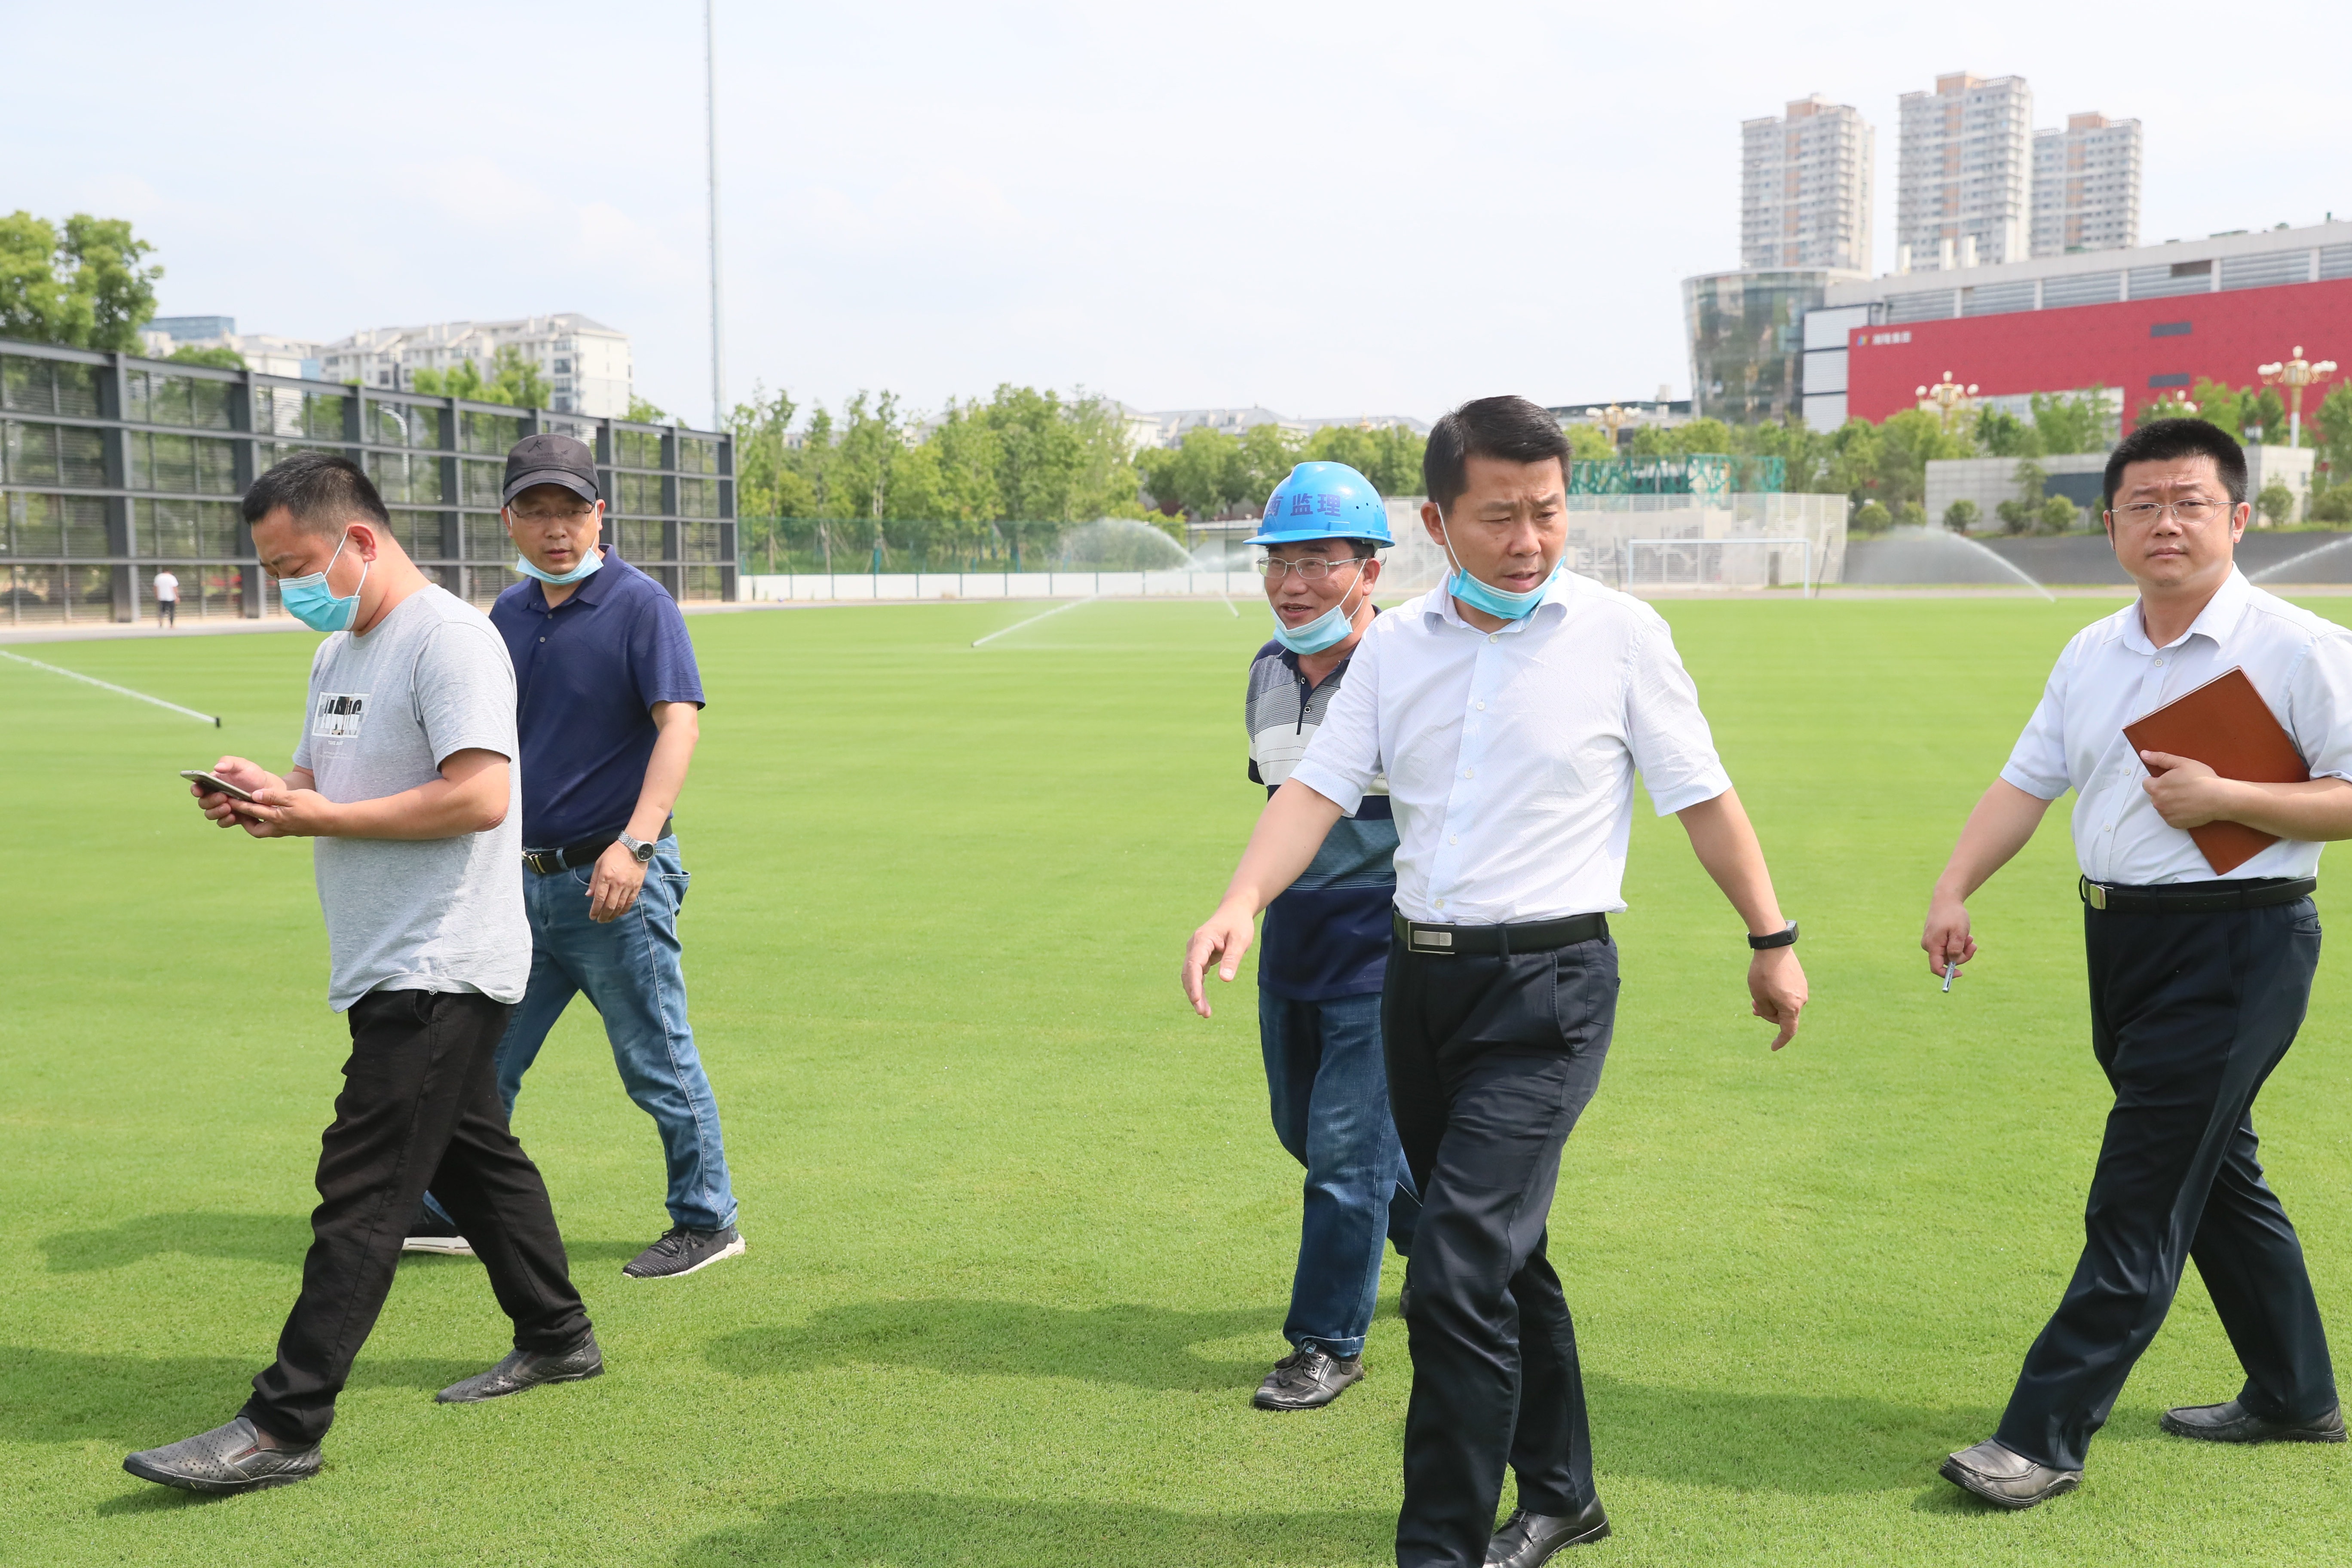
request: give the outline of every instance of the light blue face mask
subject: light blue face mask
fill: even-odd
[[[362,578],[349,597],[335,597],[327,584],[328,576],[350,536],[346,533],[325,569],[313,574],[280,580],[277,586],[283,607],[301,623],[314,631],[331,632],[349,629],[355,617],[360,594],[372,563],[363,562]]]
[[[1342,641],[1353,632],[1352,615],[1344,595],[1342,601],[1320,616],[1296,629],[1289,628],[1276,614],[1275,617],[1275,638],[1293,654],[1312,655],[1325,651]],[[1361,586],[1363,563],[1360,560],[1356,568],[1358,585]]]
[[[1448,591],[1458,600],[1480,611],[1507,620],[1517,620],[1530,613],[1543,599],[1565,562],[1556,563],[1552,573],[1535,589],[1520,594],[1499,589],[1469,574],[1454,553],[1444,511],[1440,507],[1441,531],[1445,535],[1449,557],[1453,555],[1454,573],[1448,582]]]
[[[592,548],[578,566],[569,573],[560,575],[549,574],[519,553],[514,567],[518,572],[544,583],[556,585],[567,585],[578,583],[600,570],[603,563],[602,551]]]

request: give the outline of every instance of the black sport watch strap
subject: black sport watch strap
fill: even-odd
[[[1782,931],[1765,936],[1748,935],[1747,940],[1751,949],[1759,952],[1792,945],[1798,941],[1799,924],[1792,919]]]

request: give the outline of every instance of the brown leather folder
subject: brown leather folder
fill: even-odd
[[[2301,783],[2310,776],[2296,746],[2241,668],[2235,667],[2123,727],[2136,751],[2157,751],[2203,763],[2225,779],[2261,783]],[[2188,830],[2214,873],[2224,876],[2277,840],[2278,837],[2238,822],[2219,820]]]

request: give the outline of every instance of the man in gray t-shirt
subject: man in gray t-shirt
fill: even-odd
[[[287,1484],[316,1475],[337,1395],[389,1292],[407,1225],[429,1183],[477,1249],[499,1304],[515,1324],[514,1351],[488,1371],[442,1390],[442,1402],[471,1402],[602,1373],[602,1356],[576,1290],[541,1175],[510,1132],[495,1082],[494,1050],[526,983],[532,952],[521,899],[514,676],[505,647],[483,616],[426,580],[394,539],[383,504],[362,470],[341,456],[306,451],[262,475],[242,502],[259,559],[290,615],[330,636],[316,653],[294,767],[282,778],[242,757],[223,757],[213,772],[239,795],[194,787],[207,817],[258,838],[313,837],[315,870],[331,941],[330,1006],[346,1015],[353,1045],[318,1164],[314,1237],[275,1363],[254,1379],[254,1395],[228,1425],[125,1459],[130,1473],[163,1484],[212,1493]]]

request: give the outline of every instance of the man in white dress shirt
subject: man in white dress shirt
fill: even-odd
[[[2052,800],[2074,788],[2072,830],[2081,874],[2094,1052],[2116,1093],[2088,1198],[2084,1250],[2057,1310],[2032,1348],[1995,1436],[1949,1457],[1941,1472],[1958,1486],[2005,1508],[2026,1509],[2079,1485],[2087,1447],[2170,1306],[2186,1259],[2193,1258],[2247,1377],[2238,1396],[2221,1405],[2171,1409],[2159,1424],[2174,1436],[2229,1443],[2345,1440],[2325,1333],[2297,1237],[2259,1165],[2250,1106],[2300,1027],[2321,942],[2312,894],[2322,842],[2352,837],[2352,633],[2252,586],[2233,565],[2233,546],[2248,521],[2246,459],[2236,440],[2206,421],[2176,418],[2145,424],[2115,449],[2105,472],[2107,533],[2140,598],[2076,635],[2061,654],[2038,707],[2002,772],[1974,809],[1933,895],[1922,942],[1937,974],[1977,952],[1964,900],[2027,843]],[[2225,780],[2201,763],[2131,748],[2123,725],[2240,667],[2305,757],[2311,782],[2281,785]],[[2242,822],[2280,840],[2218,878],[2186,830],[2214,821]]]
[[[1613,1025],[1618,963],[1605,917],[1619,910],[1637,769],[1661,813],[1679,815],[1699,858],[1748,926],[1752,1010],[1778,1027],[1775,1049],[1793,1037],[1807,991],[1758,840],[1723,769],[1664,620],[1645,604],[1564,570],[1567,442],[1556,420],[1525,398],[1492,397],[1467,404],[1439,420],[1426,446],[1424,525],[1455,567],[1444,586],[1370,622],[1315,740],[1265,809],[1220,907],[1192,936],[1181,978],[1195,1008],[1206,1016],[1203,970],[1233,982],[1259,912],[1303,871],[1328,831],[1385,772],[1399,833],[1394,926],[1381,1013],[1392,1110],[1423,1205],[1404,1291],[1415,1382],[1408,1414],[1397,1559],[1402,1568],[1534,1565],[1610,1530],[1594,1490],[1585,1405],[1570,1316],[1546,1250],[1546,1224],[1564,1141],[1596,1087]],[[1517,1472],[1519,1506],[1499,1532],[1494,1523],[1506,1466]]]

